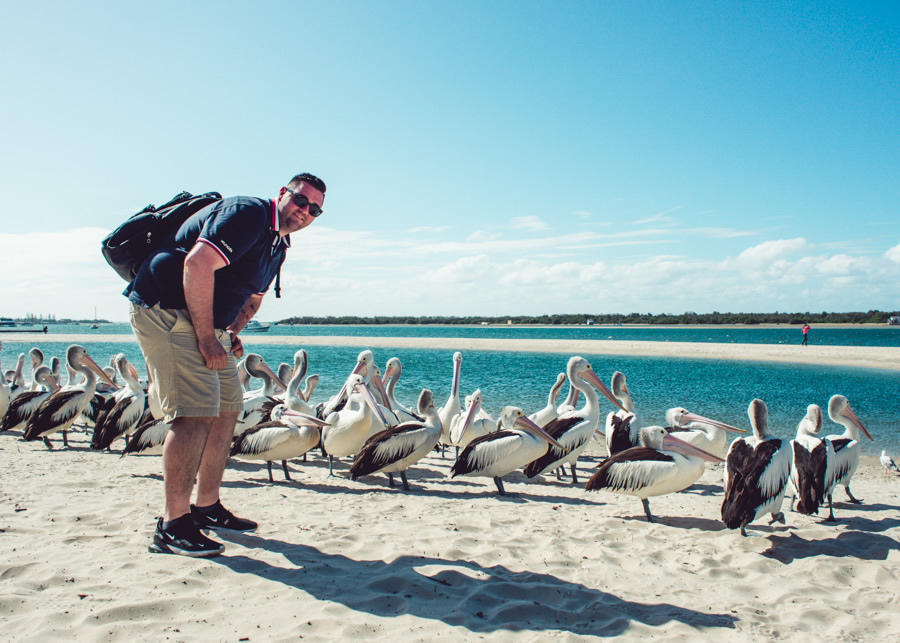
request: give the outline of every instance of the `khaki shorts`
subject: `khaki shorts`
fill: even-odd
[[[208,368],[198,348],[196,336],[187,310],[162,309],[157,305],[149,309],[129,301],[131,325],[144,358],[150,379],[155,384],[151,388],[167,421],[180,417],[216,417],[225,412],[239,413],[243,410],[243,395],[234,355],[230,352],[231,346],[230,336],[223,330],[216,330],[217,337],[228,353],[227,366],[217,371]]]

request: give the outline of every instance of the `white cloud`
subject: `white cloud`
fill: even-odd
[[[411,235],[390,236],[364,230],[344,230],[315,226],[295,236],[282,273],[283,298],[266,297],[260,315],[265,321],[297,315],[514,314],[568,312],[639,312],[814,310],[882,310],[895,307],[900,279],[900,244],[878,255],[832,250],[820,243],[813,249],[804,238],[770,240],[744,249],[732,258],[722,258],[666,237],[672,230],[654,228],[603,235],[591,231],[534,238],[527,230],[521,238],[482,230],[459,242],[451,235],[439,242],[421,242]],[[58,232],[0,236],[4,268],[0,275],[0,315],[17,317],[29,313],[88,319],[96,306],[100,317],[125,321],[128,307],[121,292],[125,285],[102,260],[98,245],[107,230],[85,228]],[[680,254],[658,254],[660,247],[677,249]]]
[[[762,264],[775,261],[777,259],[800,252],[808,247],[805,239],[801,238],[767,241],[742,251],[738,256],[737,261],[742,264],[749,265]]]
[[[498,233],[489,233],[480,229],[475,231],[466,238],[466,242],[475,242],[494,241],[499,239],[503,236]]]
[[[542,231],[547,229],[548,227],[538,216],[523,216],[513,218],[511,224],[511,228],[515,230]]]
[[[423,233],[438,233],[445,232],[450,230],[450,226],[438,226],[434,227],[424,226],[410,228],[409,232],[414,234]]]
[[[677,206],[670,209],[642,219],[632,222],[636,225],[644,225],[650,223],[657,223],[672,224],[676,223],[676,220],[668,215],[673,212],[675,212],[683,208],[683,206]]]
[[[698,235],[709,238],[733,238],[757,235],[757,231],[745,230],[739,230],[731,228],[709,227],[700,227],[687,230],[688,233]]]
[[[870,263],[864,258],[856,258],[843,254],[830,257],[824,259],[817,264],[817,269],[821,274],[831,276],[838,276],[847,275],[851,273],[865,271]]]
[[[898,263],[900,263],[900,244],[899,244],[887,250],[884,256],[891,261]]]

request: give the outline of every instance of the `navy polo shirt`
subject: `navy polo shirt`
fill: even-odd
[[[123,293],[130,301],[148,308],[156,304],[165,309],[187,309],[183,285],[184,261],[191,248],[198,242],[208,244],[224,259],[226,265],[215,272],[213,303],[213,322],[215,328],[223,329],[232,323],[251,295],[264,294],[274,279],[290,245],[289,236],[278,236],[279,223],[274,201],[251,197],[228,197],[210,205],[194,214],[172,235],[164,242],[159,250],[147,258],[136,276]]]

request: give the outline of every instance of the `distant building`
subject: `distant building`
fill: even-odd
[[[585,325],[594,325],[594,320],[592,319],[587,319],[585,323],[587,324]]]

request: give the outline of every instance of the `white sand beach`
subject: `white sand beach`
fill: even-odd
[[[684,492],[650,500],[657,523],[646,522],[639,499],[583,489],[604,448],[593,444],[580,461],[580,485],[549,476],[528,480],[518,471],[504,478],[509,497],[499,497],[490,478],[447,479],[452,460],[433,453],[408,471],[412,492],[389,488],[384,475],[349,481],[347,458],[337,465],[334,479],[319,452],[290,464],[294,482],[285,482],[277,464],[271,484],[263,464],[230,461],[221,494],[227,507],[261,523],[255,535],[225,535],[225,555],[203,560],[149,554],[146,549],[163,500],[160,457],[89,451],[88,433],[70,433],[70,447],[48,451],[41,442],[23,442],[19,432],[0,434],[3,481],[0,505],[0,614],[6,639],[114,641],[153,640],[279,641],[284,640],[418,640],[564,641],[606,638],[688,640],[707,635],[723,641],[782,640],[895,640],[900,626],[897,591],[900,579],[900,478],[884,475],[875,457],[865,457],[851,487],[864,504],[848,504],[842,489],[835,490],[836,525],[785,510],[787,525],[754,523],[745,538],[720,522],[722,465],[708,465],[706,475]],[[680,353],[678,344],[643,342],[551,342],[454,340],[454,349],[526,350],[601,353],[636,345],[662,355],[740,359],[817,356],[823,362],[897,368],[896,349],[777,346],[690,344],[691,353]],[[273,342],[443,347],[445,339],[253,337],[253,342]],[[78,343],[88,338],[74,335],[52,340]]]
[[[580,462],[582,484],[559,483],[552,476],[528,481],[520,472],[506,476],[507,497],[498,497],[490,478],[447,479],[452,460],[433,454],[409,471],[412,492],[389,488],[384,475],[349,481],[345,459],[329,479],[326,460],[317,455],[290,464],[294,482],[285,482],[277,465],[272,485],[262,464],[230,461],[221,496],[228,507],[261,523],[256,534],[225,536],[226,552],[215,559],[192,559],[146,552],[162,497],[159,457],[90,452],[87,433],[70,433],[71,447],[48,451],[41,442],[23,442],[17,433],[0,435],[0,455],[4,470],[0,511],[0,613],[6,640],[172,641],[405,640],[569,641],[611,637],[693,640],[702,635],[725,641],[774,640],[895,640],[900,623],[897,592],[900,581],[900,478],[884,476],[875,458],[865,458],[851,488],[864,505],[845,504],[842,489],[835,492],[837,524],[786,511],[787,525],[752,524],[745,539],[719,522],[722,465],[711,466],[701,480],[684,492],[650,500],[657,523],[647,524],[638,499],[582,489],[602,448],[595,444]]]

